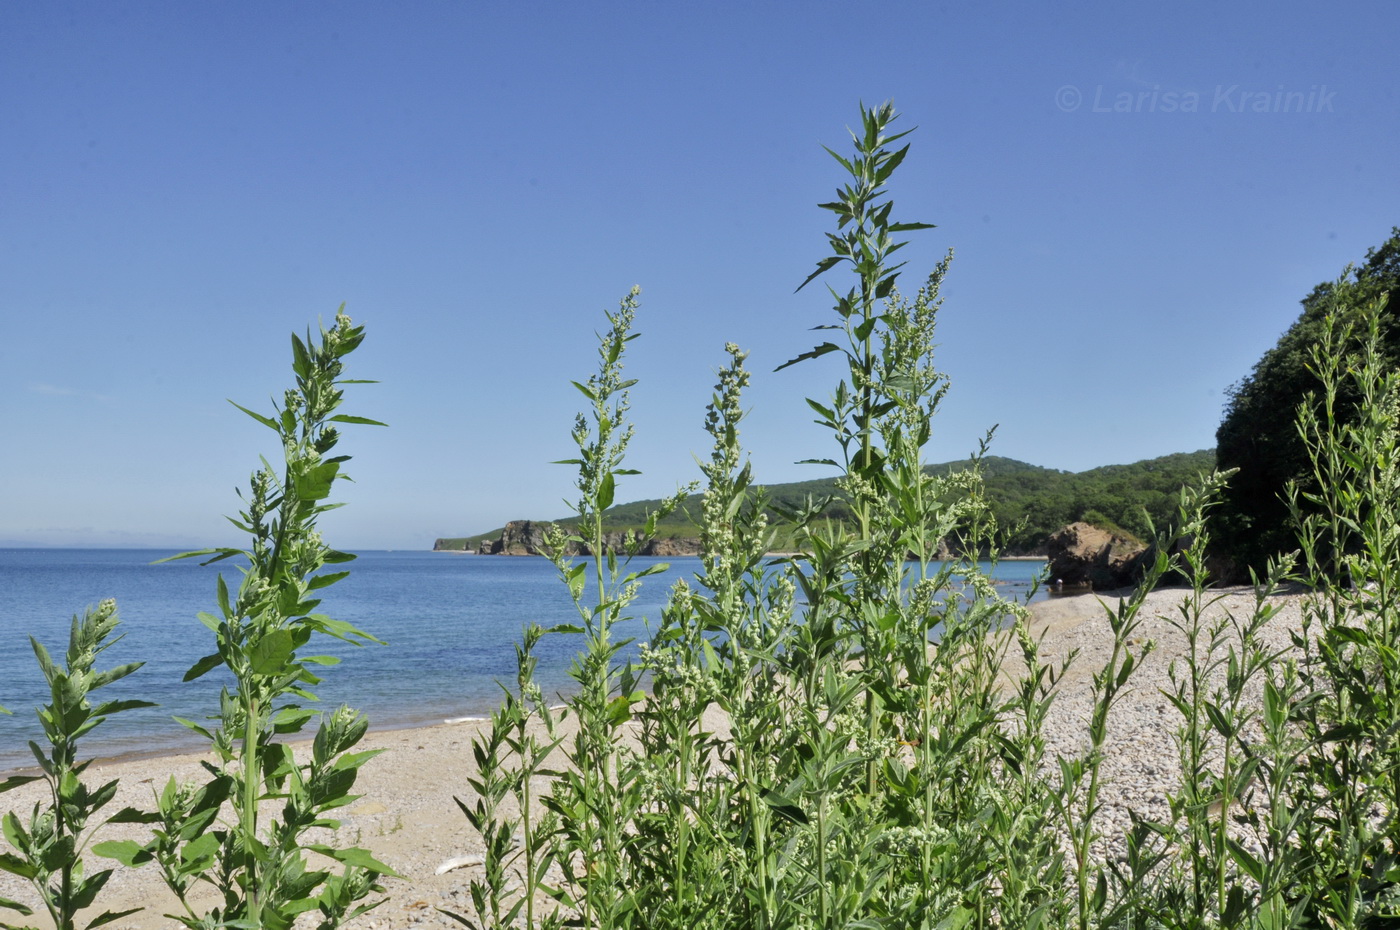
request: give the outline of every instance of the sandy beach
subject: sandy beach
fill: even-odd
[[[471,741],[483,721],[468,720],[420,728],[371,732],[362,747],[386,750],[365,765],[355,790],[364,796],[344,810],[336,844],[365,846],[404,877],[385,880],[388,901],[356,923],[368,929],[458,925],[435,908],[468,913],[467,883],[474,869],[471,865],[436,874],[445,860],[479,854],[481,845],[452,798],[470,798]],[[1159,689],[1166,686],[1168,665],[1185,647],[1170,623],[1185,592],[1169,588],[1149,595],[1138,639],[1153,641],[1157,647],[1134,676],[1132,691],[1114,714],[1108,757],[1107,830],[1126,823],[1129,807],[1151,816],[1165,815],[1165,794],[1177,781],[1172,734],[1178,719]],[[1033,607],[1033,629],[1044,636],[1042,650],[1048,659],[1080,650],[1076,663],[1062,681],[1047,734],[1051,751],[1073,751],[1083,738],[1091,673],[1103,665],[1111,640],[1104,610],[1118,599],[1089,594],[1042,601]],[[116,778],[122,783],[110,813],[126,806],[152,808],[153,796],[171,776],[181,780],[200,778],[199,755],[104,761],[88,770],[90,785]],[[151,928],[171,925],[161,915],[175,904],[153,869],[131,870],[120,867],[99,899],[100,910],[147,909],[110,925],[115,928]],[[1267,640],[1283,649],[1300,621],[1300,597],[1280,595],[1282,609],[1267,631]],[[40,781],[3,795],[0,809],[26,811],[47,792]],[[1253,606],[1253,595],[1244,589],[1224,593],[1211,609],[1213,617],[1229,610],[1246,617]],[[0,876],[0,896],[37,904],[28,886],[6,873]],[[141,826],[114,825],[104,828],[99,839],[143,839]]]

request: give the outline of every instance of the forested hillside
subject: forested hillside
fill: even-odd
[[[1328,314],[1339,314],[1343,325],[1353,322],[1368,302],[1379,301],[1379,350],[1392,366],[1400,363],[1400,226],[1396,226],[1387,240],[1368,252],[1362,265],[1345,269],[1338,280],[1320,283],[1302,302],[1302,310],[1297,319],[1240,382],[1231,387],[1229,402],[1217,433],[1217,467],[1238,470],[1237,477],[1226,490],[1215,519],[1215,536],[1219,553],[1235,564],[1239,582],[1247,580],[1247,569],[1263,572],[1269,558],[1296,547],[1295,531],[1285,498],[1289,482],[1298,482],[1305,494],[1315,489],[1308,447],[1299,435],[1295,424],[1299,405],[1306,403],[1316,411],[1321,387],[1311,355],[1320,340]],[[1337,385],[1337,415],[1341,424],[1353,423],[1360,399],[1352,381]],[[1347,353],[1357,359],[1363,354],[1363,334],[1358,332],[1347,339]]]
[[[1180,453],[1124,465],[1109,465],[1077,473],[1049,469],[1004,457],[988,456],[981,461],[987,496],[1000,526],[1014,529],[1007,544],[1010,554],[1040,552],[1050,534],[1066,524],[1080,520],[1141,537],[1148,536],[1149,521],[1160,526],[1173,517],[1180,488],[1214,466],[1215,450],[1203,450],[1191,453]],[[767,486],[774,521],[780,526],[778,545],[787,541],[782,531],[782,513],[799,509],[810,499],[833,498],[824,512],[834,519],[842,519],[846,512],[832,478]],[[644,500],[615,506],[607,511],[608,529],[617,530],[642,526],[648,513],[660,506],[658,500]],[[696,494],[657,527],[660,535],[688,537],[699,533],[690,515],[699,515],[700,498]],[[500,528],[473,536],[440,539],[439,549],[473,548],[482,539],[500,536]],[[930,473],[941,473],[970,466],[970,461],[962,460],[927,466]]]

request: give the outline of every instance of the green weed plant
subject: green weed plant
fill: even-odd
[[[693,488],[680,488],[621,550],[608,547],[602,514],[614,503],[633,432],[624,364],[640,295],[635,287],[608,316],[595,375],[574,385],[588,404],[575,420],[576,520],[550,538],[551,557],[579,615],[576,623],[524,628],[515,681],[473,747],[477,771],[457,805],[485,842],[483,870],[469,881],[468,927],[825,930],[840,928],[1156,930],[1400,927],[1400,375],[1384,360],[1384,299],[1338,282],[1311,366],[1319,391],[1297,416],[1316,482],[1289,492],[1300,552],[1271,562],[1245,610],[1221,609],[1226,594],[1210,587],[1211,513],[1230,474],[1209,475],[1182,494],[1176,525],[1162,528],[1136,591],[1105,608],[1109,659],[1090,674],[1091,707],[1078,748],[1051,755],[1045,731],[1060,682],[1077,657],[1045,658],[1025,605],[1001,599],[976,555],[995,555],[1010,530],[994,520],[978,470],[990,433],[965,471],[929,474],[923,459],[948,382],[932,362],[947,256],[909,298],[899,291],[901,235],[931,227],[894,221],[887,184],[908,153],[889,104],[862,110],[835,201],[828,251],[802,286],[843,267],[854,277],[834,298],[828,338],[787,365],[837,355],[845,368],[829,396],[805,402],[830,437],[841,521],[824,518],[830,499],[781,512],[797,555],[774,558],[773,504],[753,478],[740,438],[747,353],[730,343],[704,421],[713,446],[701,466],[700,567],[644,629],[632,609],[640,585],[665,565],[633,566],[632,556]],[[188,927],[291,928],[302,914],[328,930],[369,912],[388,868],[365,850],[309,842],[308,830],[333,827],[370,752],[356,750],[368,722],[348,707],[321,716],[308,759],[299,762],[286,742],[319,715],[307,705],[328,658],[304,653],[318,633],[363,645],[377,639],[316,609],[351,557],[323,544],[316,527],[347,456],[333,454],[339,424],[375,424],[340,413],[343,360],[364,337],[341,313],[319,340],[292,338],[296,385],[270,417],[239,408],[279,436],[286,464],[255,471],[238,525],[250,545],[182,555],[246,561],[237,592],[218,579],[215,613],[200,614],[216,645],[186,678],[224,667],[234,676],[214,725],[183,721],[214,749],[204,784],[167,783],[152,814],[125,810],[108,820],[150,823],[152,840],[98,843],[91,850],[130,865],[153,863],[184,909],[171,918]],[[75,623],[64,668],[34,644],[54,698],[40,713],[50,749],[32,746],[53,798],[24,820],[8,812],[0,868],[32,881],[56,928],[72,928],[111,874],[85,872],[83,855],[117,783],[86,788],[76,740],[133,700],[90,705],[87,695],[136,669],[91,670],[117,624],[107,601]],[[1187,581],[1170,621],[1186,644],[1167,675],[1181,776],[1159,821],[1135,812],[1123,836],[1105,828],[1105,756],[1120,707],[1153,645],[1142,638],[1148,594],[1169,572]],[[547,634],[581,637],[573,697],[552,708],[535,679],[535,648]],[[1301,590],[1302,626],[1288,650],[1267,645],[1288,585]],[[200,883],[214,888],[219,903],[201,911],[191,894]],[[127,916],[103,912],[88,928]]]
[[[886,185],[908,152],[889,105],[862,110],[850,155],[831,153],[847,176],[826,209],[837,215],[828,253],[802,285],[845,267],[852,283],[831,290],[835,313],[823,341],[788,364],[837,355],[845,369],[829,397],[806,401],[831,440],[842,521],[822,519],[827,499],[782,514],[799,554],[775,559],[770,502],[753,477],[739,438],[747,354],[731,343],[706,415],[713,448],[702,468],[700,567],[643,633],[628,608],[646,573],[601,545],[601,514],[614,500],[630,430],[623,367],[637,291],[609,319],[598,374],[578,387],[593,409],[576,421],[579,533],[591,559],[569,559],[561,534],[553,556],[582,620],[558,630],[585,638],[574,672],[580,689],[561,713],[550,712],[532,679],[532,648],[549,631],[527,630],[517,684],[477,745],[476,807],[459,801],[486,840],[485,879],[473,882],[473,927],[727,928],[1255,928],[1390,927],[1397,918],[1400,686],[1395,613],[1400,564],[1400,389],[1377,348],[1380,309],[1336,291],[1336,329],[1314,358],[1325,402],[1345,382],[1367,399],[1361,420],[1343,422],[1326,402],[1301,414],[1322,491],[1297,510],[1305,571],[1291,576],[1282,557],[1257,581],[1249,610],[1223,610],[1210,576],[1211,512],[1229,475],[1208,475],[1183,493],[1175,523],[1158,531],[1138,590],[1105,608],[1109,660],[1090,674],[1092,705],[1078,749],[1051,756],[1044,732],[1060,681],[1077,657],[1044,658],[1024,605],[1001,599],[975,554],[995,552],[1011,530],[992,519],[977,466],[985,441],[967,471],[929,475],[923,457],[947,382],[933,364],[935,326],[951,253],[908,299],[898,289],[900,236],[929,226],[895,221]],[[1105,756],[1119,708],[1154,645],[1142,637],[1148,593],[1169,575],[1187,580],[1171,622],[1188,645],[1167,678],[1182,776],[1159,822],[1136,812],[1124,836],[1105,827]],[[1293,650],[1270,648],[1265,632],[1285,604],[1279,592],[1301,581],[1312,591]],[[1358,358],[1342,351],[1352,327],[1371,327],[1370,349]],[[618,658],[631,637],[645,639],[636,663]]]
[[[48,748],[29,742],[41,774],[35,776],[17,775],[0,782],[0,793],[42,779],[49,787],[49,803],[35,805],[26,819],[9,810],[0,822],[6,840],[14,852],[0,854],[0,869],[27,880],[34,888],[56,930],[75,930],[80,912],[91,908],[112,874],[111,868],[87,873],[84,855],[101,824],[94,818],[112,802],[118,787],[116,779],[92,788],[82,778],[92,760],[79,760],[78,741],[113,714],[154,704],[136,699],[112,700],[93,705],[88,696],[138,670],[144,662],[128,663],[102,671],[94,669],[98,656],[122,638],[115,633],[119,622],[115,601],[109,599],[73,618],[64,664],[58,665],[42,644],[31,636],[31,645],[50,690],[51,702],[37,710]],[[103,911],[82,925],[90,930],[135,913],[138,909],[117,912]],[[34,910],[21,902],[0,898],[0,906],[30,917]],[[104,823],[137,822],[140,812],[123,809]],[[6,928],[20,926],[1,922]]]
[[[341,424],[383,425],[369,419],[338,413],[344,384],[364,383],[342,378],[344,358],[361,344],[365,332],[340,311],[319,339],[292,337],[294,384],[270,417],[238,407],[277,435],[286,460],[280,475],[267,463],[252,475],[244,510],[230,521],[250,538],[248,549],[220,548],[187,553],[173,558],[241,559],[242,583],[232,592],[220,574],[216,587],[216,613],[200,613],[199,619],[213,634],[216,651],[198,661],[185,675],[187,682],[223,666],[235,683],[220,692],[220,715],[212,727],[188,719],[180,722],[209,741],[216,762],[203,762],[209,779],[202,785],[169,782],[157,796],[157,810],[146,816],[154,835],[145,845],[131,840],[101,843],[95,851],[134,866],[153,861],[183,910],[169,917],[190,928],[238,926],[288,930],[299,914],[319,910],[319,927],[328,930],[374,907],[379,877],[396,873],[362,848],[340,848],[306,840],[308,830],[339,826],[331,813],[359,797],[351,793],[360,767],[378,751],[353,751],[368,729],[365,717],[345,706],[323,714],[308,706],[321,679],[316,670],[339,660],[302,652],[318,634],[357,644],[379,641],[350,624],[319,613],[320,592],[349,575],[347,571],[322,571],[355,558],[325,545],[316,527],[319,516],[339,505],[326,502],[348,456],[333,454]],[[308,760],[298,762],[288,741],[319,717]],[[202,884],[217,891],[218,903],[204,911],[191,894]]]

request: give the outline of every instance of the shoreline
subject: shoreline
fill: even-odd
[[[93,769],[164,760],[178,760],[212,758],[211,754],[201,749],[208,744],[202,737],[193,736],[189,742],[172,740],[168,746],[158,748],[136,749],[118,749],[89,757]],[[392,734],[406,731],[429,730],[447,726],[456,726],[489,722],[490,714],[447,717],[436,716],[420,719],[407,717],[386,722],[371,722],[366,738],[378,734]],[[36,765],[0,769],[0,781],[13,776],[39,776],[43,771]],[[286,741],[287,745],[299,747],[314,740],[315,731],[308,723],[308,729],[294,738]],[[141,737],[130,737],[116,742],[139,742]]]
[[[1048,562],[1048,557],[1043,555],[999,555],[995,562]],[[424,551],[454,555],[483,556],[480,552],[469,549],[444,549],[432,548]],[[487,557],[528,558],[548,558],[543,553],[514,553],[502,552],[489,554]],[[776,550],[763,553],[766,558],[788,558],[801,555],[801,552]],[[636,556],[640,558],[672,559],[677,558],[699,558],[697,554],[671,556]],[[994,561],[990,559],[979,559],[978,561]]]
[[[119,728],[115,735],[100,727],[84,739],[80,747],[86,757],[97,763],[110,764],[198,754],[208,744],[204,739],[178,723],[169,715],[177,709],[137,730]],[[465,717],[488,717],[498,706],[501,691],[492,684],[473,691],[442,696],[432,706],[395,700],[389,708],[355,705],[369,716],[370,733],[433,727]],[[42,739],[36,730],[3,747],[0,757],[0,779],[12,775],[35,775],[39,770],[23,740]],[[562,698],[572,693],[572,684],[563,665],[550,672],[541,669],[541,681],[552,695]],[[33,724],[33,709],[11,703],[10,709]],[[1002,561],[1021,563],[1045,561],[1038,557],[1008,557]],[[319,709],[330,712],[346,695],[322,703]],[[1036,603],[1051,596],[1047,586],[1041,584],[1036,595]],[[1017,579],[994,581],[998,586],[1023,583]],[[204,722],[195,712],[179,711],[189,718]]]

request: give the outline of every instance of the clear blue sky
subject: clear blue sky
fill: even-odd
[[[841,176],[820,145],[844,150],[859,104],[894,99],[914,147],[893,184],[897,218],[938,223],[906,249],[911,287],[948,247],[956,250],[940,326],[940,365],[953,379],[929,460],[965,456],[986,428],[1000,423],[993,453],[1074,471],[1212,446],[1227,389],[1297,316],[1299,298],[1382,241],[1400,218],[1400,90],[1394,49],[1400,6],[1378,3],[1019,4],[283,2],[17,2],[0,13],[0,545],[191,546],[239,541],[224,519],[271,436],[225,402],[264,409],[289,381],[288,333],[330,318],[341,301],[369,333],[348,374],[383,382],[350,389],[345,412],[389,421],[391,429],[349,429],[341,447],[355,457],[326,537],[344,548],[428,548],[434,537],[483,531],[514,517],[558,517],[571,494],[568,433],[602,316],[635,282],[644,289],[631,362],[638,433],[631,462],[645,473],[619,489],[621,500],[657,496],[694,476],[705,403],[727,339],[752,350],[747,441],[761,481],[800,480],[825,473],[794,461],[830,453],[801,398],[824,397],[840,373],[834,357],[774,374],[831,314],[823,290],[793,291],[825,251],[826,201]]]

